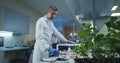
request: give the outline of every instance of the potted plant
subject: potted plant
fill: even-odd
[[[83,60],[82,58],[82,63],[89,62],[87,61],[94,63],[111,63],[109,62],[114,63],[116,63],[120,57],[120,50],[119,52],[120,48],[120,21],[115,21],[118,19],[115,17],[111,17],[111,20],[109,22],[105,23],[108,29],[108,34],[105,35],[101,33],[102,34],[97,34],[93,33],[94,28],[93,28],[89,25],[83,24],[84,29],[83,27],[83,29],[79,31],[78,35],[81,39],[81,42],[79,46],[75,46],[73,49],[73,50],[76,54],[77,55],[83,56],[84,58]],[[88,52],[92,54],[91,56],[92,56],[90,59]]]
[[[90,26],[92,25],[88,24],[83,23],[83,25],[82,23],[83,29],[79,31],[78,36],[80,37],[81,41],[80,45],[75,46],[73,49],[73,50],[76,54],[76,56],[82,56],[83,58],[82,59],[78,58],[74,59],[79,61],[78,62],[78,63],[81,61],[83,63],[84,62],[85,63],[89,61],[87,60],[90,60],[88,53],[89,51],[90,53],[93,48],[94,44],[92,41],[92,39],[94,36],[93,30],[94,28]],[[76,62],[76,63],[77,63],[77,62]]]

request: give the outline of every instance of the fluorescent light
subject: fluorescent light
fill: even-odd
[[[12,36],[13,34],[13,32],[1,31],[0,32],[0,36],[7,37],[8,36]]]
[[[112,10],[111,8],[112,11],[116,10],[118,6],[113,6]]]
[[[112,13],[111,16],[120,16],[120,13]]]

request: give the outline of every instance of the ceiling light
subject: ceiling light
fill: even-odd
[[[120,13],[112,13],[111,16],[120,16]]]
[[[112,10],[111,8],[112,11],[116,10],[118,6],[113,6]]]

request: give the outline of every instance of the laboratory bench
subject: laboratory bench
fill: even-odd
[[[0,63],[9,63],[10,60],[17,58],[25,58],[25,54],[28,50],[29,47],[24,47],[18,46],[16,47],[0,47]]]
[[[61,59],[54,61],[44,61],[40,63],[75,63],[74,59],[72,58],[68,58],[70,59],[66,59],[62,60],[64,59],[60,60]]]

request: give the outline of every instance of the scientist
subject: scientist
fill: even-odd
[[[58,31],[53,24],[52,19],[56,16],[58,12],[56,11],[58,11],[56,7],[54,6],[50,6],[47,11],[46,15],[42,17],[39,19],[38,20],[36,23],[36,40],[33,53],[33,63],[43,63],[41,61],[44,55],[44,52],[47,51],[57,57],[58,55],[59,57],[59,51],[56,49],[51,48],[50,45],[50,41],[52,37],[52,33],[53,34],[62,41],[68,43],[73,43],[73,42],[68,40],[65,38],[64,37],[59,31],[58,33]]]

